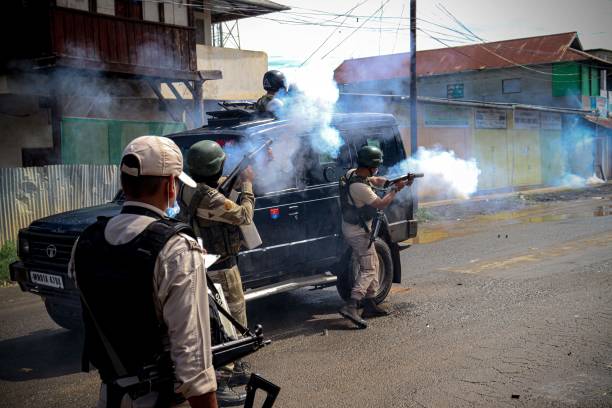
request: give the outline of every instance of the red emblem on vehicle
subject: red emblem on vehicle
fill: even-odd
[[[280,216],[280,209],[278,208],[271,208],[269,211],[271,219],[278,219]]]

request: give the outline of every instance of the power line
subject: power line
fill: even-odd
[[[380,8],[378,9],[363,22],[360,26],[355,29],[346,37],[339,43],[322,57],[321,59],[325,58],[343,43],[348,39],[364,25],[383,7],[391,0],[386,0]]]
[[[405,4],[402,4],[402,8],[400,16],[400,20],[397,27],[396,32],[392,53],[395,53],[395,50],[397,42],[399,31],[401,23],[401,19],[403,15],[405,8]]]
[[[335,33],[336,29],[334,29],[322,43],[300,64],[300,67],[310,60],[311,57],[322,48],[333,35]],[[359,3],[350,9],[345,13],[345,17],[340,26],[349,18],[348,15],[349,13],[365,3],[370,0],[365,0],[360,3]]]

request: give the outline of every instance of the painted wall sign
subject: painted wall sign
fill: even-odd
[[[540,112],[536,111],[518,110],[514,110],[514,129],[529,129],[531,130],[540,129]]]
[[[466,128],[470,126],[470,110],[462,107],[449,105],[426,104],[424,111],[424,121],[425,127],[455,127]]]
[[[507,113],[505,110],[493,109],[475,109],[475,127],[482,129],[503,129],[507,128]]]
[[[541,126],[542,129],[551,130],[562,130],[562,118],[560,113],[546,112],[540,112]]]

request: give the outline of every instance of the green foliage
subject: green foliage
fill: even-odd
[[[416,218],[418,222],[426,222],[431,221],[435,219],[435,216],[429,211],[425,208],[418,208],[416,212]]]
[[[11,241],[7,241],[0,249],[0,286],[6,285],[9,281],[9,264],[17,260],[17,249],[15,243]]]

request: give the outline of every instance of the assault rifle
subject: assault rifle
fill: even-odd
[[[233,169],[227,177],[221,184],[218,188],[218,191],[222,193],[225,197],[229,197],[240,175],[253,161],[258,154],[263,150],[268,148],[273,142],[271,139],[268,139],[260,146],[246,154],[244,156],[240,162]]]
[[[386,216],[383,209],[378,209],[376,215],[373,221],[373,227],[370,235],[368,248],[370,248],[377,238],[379,234],[380,230],[382,224],[386,222]],[[424,177],[424,173],[408,173],[402,176],[390,179],[387,179],[383,185],[383,189],[387,189],[398,182],[407,180],[411,179]]]

